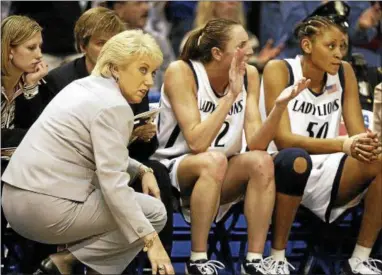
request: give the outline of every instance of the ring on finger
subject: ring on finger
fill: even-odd
[[[165,269],[164,265],[159,265],[158,268],[160,270],[164,270]]]

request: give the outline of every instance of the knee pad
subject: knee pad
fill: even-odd
[[[280,151],[274,160],[275,170],[275,175],[276,191],[287,195],[296,196],[302,196],[308,180],[312,167],[312,161],[310,156],[305,150],[298,148],[290,148]],[[302,172],[296,172],[294,168],[296,158],[302,158],[306,160],[306,170]]]

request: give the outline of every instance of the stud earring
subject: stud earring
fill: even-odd
[[[110,70],[112,76],[118,84],[119,81],[119,77],[116,73],[115,69],[111,67]]]
[[[10,60],[13,60],[13,55],[12,54],[9,56]]]

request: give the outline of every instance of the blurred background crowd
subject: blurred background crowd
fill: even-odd
[[[36,20],[43,28],[43,42],[42,49],[44,60],[49,66],[50,71],[81,56],[84,52],[75,47],[74,27],[77,20],[85,11],[98,6],[102,6],[114,10],[126,25],[127,29],[143,29],[154,36],[161,48],[164,55],[164,61],[156,77],[155,84],[149,95],[150,102],[157,102],[160,95],[159,91],[163,81],[163,74],[169,64],[177,58],[189,32],[194,28],[202,26],[211,18],[226,18],[238,21],[246,27],[251,39],[255,54],[250,61],[261,72],[267,62],[272,59],[294,58],[300,50],[297,40],[293,33],[294,26],[305,18],[313,14],[328,16],[336,16],[348,29],[348,51],[345,59],[352,64],[357,76],[362,104],[364,110],[372,111],[373,103],[379,104],[379,94],[375,95],[378,102],[374,102],[374,91],[377,84],[381,82],[382,44],[381,1],[230,1],[97,1],[1,1],[1,15],[2,19],[10,15],[26,15]],[[92,54],[94,59],[98,56],[98,52],[85,52],[90,59]]]
[[[339,16],[347,24],[349,40],[347,60],[351,62],[355,68],[360,84],[360,93],[366,98],[361,100],[369,105],[368,110],[372,105],[374,88],[381,74],[378,70],[382,63],[382,46],[381,1],[334,1],[328,5],[328,1],[217,1],[210,2],[206,1],[97,1],[1,1],[1,15],[2,19],[10,15],[26,15],[36,20],[43,28],[43,43],[42,50],[45,62],[49,65],[49,71],[78,57],[83,53],[76,52],[73,30],[77,19],[88,9],[99,6],[103,6],[114,10],[125,23],[128,29],[138,28],[143,29],[153,35],[161,47],[164,54],[164,61],[160,71],[157,75],[154,87],[151,92],[150,97],[159,97],[159,91],[163,78],[163,74],[169,63],[177,58],[188,34],[193,28],[203,26],[210,18],[225,18],[237,20],[244,25],[250,35],[255,54],[249,61],[261,71],[270,59],[294,58],[300,51],[297,40],[293,34],[293,30],[296,24],[318,10],[319,15],[331,14]],[[365,85],[361,83],[371,83],[371,85]]]
[[[374,123],[375,131],[381,133],[382,79],[382,1],[376,1],[212,1],[97,1],[1,1],[1,20],[11,15],[25,15],[37,21],[43,29],[42,34],[43,42],[42,47],[43,59],[48,65],[50,73],[46,78],[49,84],[57,84],[56,93],[63,88],[52,80],[57,77],[52,70],[75,61],[85,54],[88,61],[94,64],[104,43],[112,36],[92,35],[99,40],[89,41],[82,41],[86,47],[76,47],[76,33],[86,33],[86,30],[75,30],[75,25],[80,16],[89,9],[101,6],[113,10],[125,24],[127,29],[142,29],[153,36],[161,48],[164,60],[159,71],[156,75],[155,83],[149,94],[150,103],[158,102],[164,74],[169,64],[177,59],[191,30],[205,25],[208,20],[215,18],[224,18],[238,21],[247,29],[254,52],[249,62],[261,72],[268,61],[275,59],[293,58],[301,51],[293,30],[297,24],[312,14],[316,14],[335,17],[339,24],[345,25],[348,31],[348,41],[346,59],[352,64],[357,77],[365,124],[370,129],[372,122],[378,119],[379,123]],[[86,66],[76,78],[87,76],[92,69],[87,62]],[[63,75],[58,75],[65,83]]]
[[[252,38],[252,42],[257,54],[252,61],[260,70],[268,60],[275,58],[292,58],[300,51],[293,33],[294,26],[327,1],[250,1],[246,2],[234,1],[221,2],[195,1],[155,1],[151,2],[141,1],[135,2],[113,1],[1,1],[1,15],[2,19],[9,15],[26,15],[36,20],[43,28],[43,49],[44,56],[49,65],[50,70],[58,66],[68,58],[76,55],[73,32],[75,23],[82,13],[91,8],[101,5],[115,10],[120,17],[126,24],[128,28],[144,28],[147,32],[155,34],[161,45],[167,59],[163,66],[178,56],[182,42],[189,31],[204,24],[211,18],[229,18],[239,21],[246,26]],[[348,1],[344,11],[343,5],[335,4],[333,10],[327,10],[326,13],[335,13],[346,16],[349,27],[349,54],[362,54],[368,66],[375,67],[381,66],[382,47],[381,42],[381,1]]]

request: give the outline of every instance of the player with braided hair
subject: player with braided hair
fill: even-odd
[[[365,207],[361,226],[355,249],[350,259],[346,262],[343,270],[345,274],[382,274],[375,263],[379,260],[370,259],[371,250],[379,234],[382,223],[382,188],[381,151],[375,134],[365,129],[358,94],[358,88],[355,74],[350,64],[342,60],[347,48],[347,38],[345,30],[331,18],[316,16],[305,19],[295,28],[295,35],[299,38],[302,54],[293,59],[271,61],[265,68],[261,88],[261,102],[264,118],[274,105],[276,99],[283,90],[303,77],[311,80],[309,87],[288,103],[288,111],[284,112],[273,142],[268,149],[274,153],[280,151],[274,159],[275,167],[276,199],[273,229],[272,258],[269,262],[269,274],[289,274],[290,265],[285,258],[285,250],[290,229],[300,203],[309,209],[323,221],[330,223],[337,219],[345,210],[358,204],[361,199],[365,198]],[[311,157],[299,162],[291,162],[292,156],[280,150],[292,147],[298,147]],[[339,137],[339,128],[342,115],[350,137]],[[305,172],[309,170],[309,160],[312,165],[310,173],[307,177]]]

